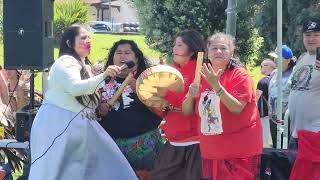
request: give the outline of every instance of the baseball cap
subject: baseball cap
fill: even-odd
[[[320,19],[316,18],[311,18],[307,19],[303,24],[303,28],[302,31],[303,33],[310,32],[320,32]]]
[[[293,57],[293,53],[292,51],[287,45],[283,45],[282,48],[282,57],[285,59],[291,59]],[[274,58],[278,58],[277,52],[276,54],[277,49],[275,49],[275,51],[268,54],[270,56]]]

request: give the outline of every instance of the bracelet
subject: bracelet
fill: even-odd
[[[219,98],[221,95],[224,91],[224,90],[225,89],[221,88],[217,91],[216,90],[216,94]]]

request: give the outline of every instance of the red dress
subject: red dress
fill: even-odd
[[[226,70],[220,78],[220,82],[226,91],[238,100],[248,102],[243,110],[238,114],[230,112],[224,104],[220,101],[220,97],[216,95],[215,91],[205,82],[201,82],[200,96],[196,101],[196,111],[200,117],[200,143],[201,155],[203,159],[203,170],[205,177],[213,177],[213,179],[226,180],[238,179],[248,180],[255,179],[259,171],[258,167],[260,160],[260,155],[262,152],[262,129],[258,110],[256,106],[255,89],[252,80],[249,76],[244,68],[238,67],[231,70]]]

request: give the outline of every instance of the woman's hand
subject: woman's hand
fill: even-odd
[[[108,103],[104,102],[103,102],[99,104],[95,110],[95,112],[97,116],[98,117],[102,117],[106,116],[111,109],[110,105]]]
[[[211,64],[207,63],[209,64],[203,64],[201,71],[202,76],[203,76],[208,83],[214,87],[212,88],[219,89],[220,85],[219,87],[219,80],[223,72],[222,68],[221,70],[220,68],[216,73],[213,69],[211,65]]]
[[[104,72],[104,78],[108,77],[106,76],[112,77],[112,78],[117,76],[117,75],[121,73],[121,68],[119,66],[113,65],[109,65],[111,66],[108,66],[106,70]]]

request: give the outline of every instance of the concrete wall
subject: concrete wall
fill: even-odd
[[[138,17],[137,12],[133,4],[129,4],[127,3],[123,0],[117,0],[119,1],[114,1],[114,4],[116,4],[120,6],[120,13],[117,8],[112,8],[112,17],[113,21],[118,23],[133,22],[138,22]]]

